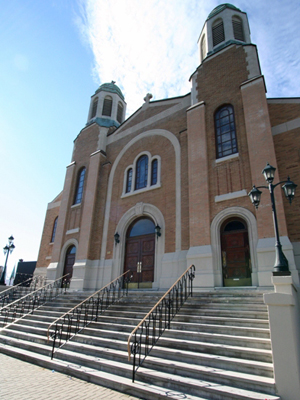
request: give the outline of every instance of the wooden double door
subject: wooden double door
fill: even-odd
[[[154,270],[155,248],[155,233],[148,234],[134,237],[128,237],[126,240],[126,250],[124,267],[124,271],[131,270],[133,276],[131,280],[131,287],[152,287],[152,283],[154,279]]]

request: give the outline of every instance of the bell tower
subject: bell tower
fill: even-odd
[[[208,56],[214,54],[230,44],[251,44],[250,30],[246,13],[234,6],[227,3],[218,6],[210,13],[205,23],[199,38],[198,42],[200,57],[200,64]]]
[[[113,126],[117,128],[125,120],[126,108],[126,103],[123,95],[119,87],[118,87],[113,80],[111,83],[104,83],[97,89],[95,93],[91,98],[90,106],[88,115],[87,124],[88,125],[95,122],[99,125],[108,128]]]

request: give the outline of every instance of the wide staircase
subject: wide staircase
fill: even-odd
[[[97,321],[90,324],[61,347],[56,350],[51,361],[52,340],[48,341],[47,332],[49,324],[89,295],[85,292],[68,292],[45,304],[33,312],[0,330],[0,352],[61,372],[135,396],[141,399],[208,399],[221,400],[244,399],[274,400],[278,398],[274,381],[268,315],[267,309],[263,302],[263,292],[255,290],[226,289],[196,293],[187,300],[171,323],[138,370],[132,383],[132,356],[129,362],[127,341],[131,331],[160,298],[163,293],[154,291],[129,291],[128,296],[119,300],[100,315]]]

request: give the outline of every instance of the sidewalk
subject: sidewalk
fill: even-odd
[[[0,400],[82,400],[88,400],[99,399],[112,400],[116,399],[125,400],[135,400],[137,398],[124,394],[90,383],[53,371],[8,356],[0,353]]]

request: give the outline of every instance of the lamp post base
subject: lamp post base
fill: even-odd
[[[275,276],[290,276],[291,274],[291,272],[289,271],[274,271],[274,269],[272,273],[274,277]]]

